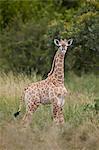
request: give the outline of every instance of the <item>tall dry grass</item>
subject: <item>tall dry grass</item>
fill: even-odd
[[[65,125],[57,127],[52,123],[51,116],[51,109],[50,105],[42,106],[33,114],[33,120],[31,126],[25,129],[20,125],[20,121],[23,116],[25,112],[25,108],[23,105],[23,110],[20,116],[16,119],[14,119],[13,114],[17,109],[19,104],[19,100],[24,87],[30,83],[35,81],[41,80],[41,76],[36,76],[35,72],[31,77],[22,74],[17,76],[13,75],[13,73],[6,74],[2,73],[0,76],[0,150],[40,150],[38,149],[45,150],[56,150],[54,149],[61,150],[99,150],[99,112],[97,115],[94,109],[89,109],[85,110],[84,108],[86,104],[94,105],[94,99],[99,98],[99,80],[96,76],[92,74],[88,75],[83,75],[82,77],[78,77],[72,73],[67,74],[65,80],[65,84],[70,94],[66,98],[65,106],[64,107]]]

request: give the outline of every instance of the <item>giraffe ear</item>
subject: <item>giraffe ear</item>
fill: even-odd
[[[60,46],[60,43],[58,39],[54,39],[54,43],[56,46]]]
[[[69,39],[67,42],[69,47],[72,43],[74,41],[72,40],[74,39]]]

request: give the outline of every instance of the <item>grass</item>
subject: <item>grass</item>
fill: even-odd
[[[41,80],[41,77],[34,74],[30,77],[21,74],[21,75],[16,76],[11,73],[7,75],[2,73],[0,76],[0,150],[39,150],[37,149],[46,150],[56,150],[54,149],[61,150],[99,150],[99,111],[97,114],[94,105],[95,104],[94,99],[99,99],[99,78],[93,74],[87,75],[83,75],[82,77],[78,77],[72,73],[67,74],[65,80],[65,84],[69,92],[69,94],[66,98],[64,109],[65,122],[64,126],[58,126],[58,127],[54,125],[51,119],[52,114],[50,105],[43,106],[39,107],[37,111],[33,115],[33,120],[31,126],[25,129],[19,124],[25,112],[25,108],[23,106],[23,110],[20,116],[16,120],[13,116],[13,113],[17,110],[19,103],[19,99],[21,95],[23,88],[28,84],[36,81]],[[87,106],[88,103],[88,108]]]

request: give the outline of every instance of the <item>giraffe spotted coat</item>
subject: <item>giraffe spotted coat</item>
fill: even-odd
[[[25,88],[23,93],[23,97],[21,100],[21,102],[19,108],[19,112],[20,112],[22,104],[22,101],[24,101],[26,106],[26,113],[24,117],[23,118],[23,123],[29,125],[32,119],[32,115],[34,111],[35,112],[37,108],[38,108],[40,104],[52,104],[53,108],[53,119],[57,124],[62,123],[64,123],[64,116],[62,111],[64,103],[64,98],[67,94],[67,91],[64,85],[64,60],[65,54],[67,50],[67,47],[71,45],[72,41],[72,40],[64,40],[58,41],[60,40],[54,40],[54,42],[59,48],[54,57],[54,58],[51,71],[50,72],[45,80],[39,81],[35,83],[32,83]],[[17,116],[16,113],[15,116]]]

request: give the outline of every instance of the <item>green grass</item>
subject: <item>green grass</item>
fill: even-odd
[[[33,118],[31,126],[25,129],[19,124],[25,112],[25,108],[23,105],[23,110],[20,116],[16,119],[12,116],[17,109],[19,104],[19,99],[21,95],[23,88],[28,84],[36,81],[41,80],[41,77],[34,74],[30,77],[22,75],[15,76],[11,73],[7,75],[3,74],[0,75],[0,150],[39,150],[37,149],[46,150],[55,150],[53,149],[62,150],[99,150],[99,110],[97,114],[94,106],[95,102],[94,99],[99,99],[99,80],[96,76],[92,74],[88,75],[83,75],[82,77],[78,77],[72,73],[67,74],[65,80],[65,84],[70,94],[66,97],[65,102],[64,110],[65,122],[64,126],[58,126],[58,127],[54,125],[51,118],[52,114],[51,106],[49,105],[44,106],[40,106],[37,111],[33,114]]]

